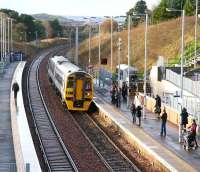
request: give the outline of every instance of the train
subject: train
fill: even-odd
[[[62,103],[66,105],[68,110],[75,111],[86,111],[88,110],[93,99],[94,91],[93,79],[91,75],[72,63],[66,58],[62,56],[54,56],[49,59],[48,64],[48,76],[51,83],[54,87],[61,98]]]

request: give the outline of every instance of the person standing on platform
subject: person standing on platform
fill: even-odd
[[[131,110],[130,108],[133,120],[133,123],[137,122],[136,121],[136,107],[134,103],[133,101],[131,104]]]
[[[12,90],[13,92],[14,90],[14,94],[15,104],[17,107],[17,94],[19,90],[19,86],[17,82],[16,81],[13,83]]]
[[[162,123],[161,124],[161,131],[160,135],[165,137],[166,135],[166,128],[167,118],[167,114],[165,109],[165,107],[161,116]]]
[[[141,105],[140,98],[139,97],[139,93],[137,92],[134,98],[134,103],[136,107],[140,105]]]
[[[122,90],[122,94],[123,100],[126,100],[127,98],[127,86],[125,82],[123,82]]]
[[[196,139],[196,135],[197,125],[195,119],[193,119],[192,125],[189,127],[187,128],[191,129],[191,132],[189,136],[190,140],[194,141],[196,146],[196,148],[198,148],[198,144]]]
[[[136,115],[138,119],[138,126],[141,126],[141,115],[142,113],[141,112],[142,108],[139,104],[136,109]]]
[[[112,86],[110,93],[111,93],[111,101],[113,105],[115,101],[115,85],[113,83]]]
[[[184,130],[185,132],[186,130],[186,126],[188,123],[188,113],[186,108],[183,108],[180,115],[181,117],[181,125]]]
[[[156,100],[155,107],[155,112],[157,115],[158,120],[160,118],[161,108],[161,99],[159,95],[156,95],[155,102]]]

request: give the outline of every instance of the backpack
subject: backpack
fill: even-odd
[[[141,107],[139,105],[136,110],[136,115],[137,117],[141,117]]]

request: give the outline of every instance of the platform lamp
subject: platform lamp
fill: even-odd
[[[146,108],[145,110],[146,106],[146,99],[147,93],[146,93],[147,77],[147,47],[148,31],[148,14],[147,12],[143,14],[137,14],[133,13],[133,16],[139,16],[137,17],[145,16],[145,49],[144,64],[144,95],[143,110],[143,119],[146,119]]]
[[[185,17],[185,10],[179,10],[171,8],[166,8],[166,11],[171,12],[181,12],[182,20],[181,29],[182,27],[181,42],[181,81],[180,79],[181,92],[180,96],[181,100],[181,110],[182,112],[183,104],[183,66],[184,50],[184,33]],[[179,143],[183,142],[182,141],[182,130],[181,121],[180,119],[179,126]]]
[[[195,55],[194,64],[194,68],[196,68],[197,58],[197,34],[198,20],[198,0],[196,0],[196,4],[195,17]]]

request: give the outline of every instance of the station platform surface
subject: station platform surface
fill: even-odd
[[[18,63],[13,63],[9,65],[6,68],[4,73],[0,74],[0,171],[4,171],[4,172],[13,170],[14,172],[15,166],[15,162],[16,164],[15,157],[14,148],[12,134],[11,124],[10,107],[10,91],[12,79],[15,69]]]
[[[15,152],[18,171],[26,171],[26,168],[28,168],[30,172],[41,172],[41,170],[39,162],[34,145],[29,127],[24,105],[22,91],[22,76],[23,72],[26,62],[21,61],[18,65],[13,76],[13,82],[17,82],[19,86],[19,90],[17,98],[17,109],[16,111],[16,106],[14,102],[13,95],[11,100],[12,104],[11,109],[12,113],[11,114],[11,119],[13,120],[12,125],[14,131],[13,133],[14,139],[15,149],[18,149]],[[28,165],[29,167],[26,166]]]
[[[121,121],[119,122],[134,135],[147,145],[150,149],[154,151],[164,159],[169,162],[170,166],[174,166],[174,169],[178,169],[175,171],[200,171],[200,148],[188,152],[184,150],[182,146],[178,141],[178,127],[168,122],[167,125],[167,137],[161,137],[160,135],[161,121],[156,118],[155,114],[150,112],[146,110],[146,119],[142,119],[141,128],[132,123],[132,116],[130,111],[127,107],[126,102],[121,101],[120,109],[111,104],[110,87],[106,85],[99,87],[97,83],[95,85],[95,96],[94,100],[103,107],[103,109],[113,116],[117,114],[114,119]]]

